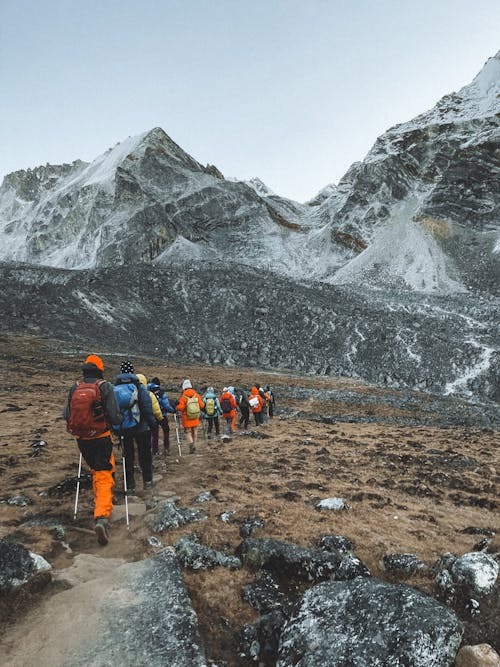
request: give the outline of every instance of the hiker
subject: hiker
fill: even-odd
[[[249,400],[249,404],[251,409],[254,416],[256,426],[262,426],[263,424],[262,412],[263,400],[260,394],[257,386],[253,386],[250,393]]]
[[[238,393],[238,405],[240,412],[239,426],[245,430],[248,428],[249,421],[250,407],[247,394],[245,390],[240,389]]]
[[[267,424],[268,420],[268,397],[264,390],[261,386],[256,385],[258,388],[258,392],[261,397],[263,402],[262,405],[261,417],[262,419],[262,425]]]
[[[151,446],[152,454],[154,453],[153,448],[153,437],[156,432],[156,440],[158,440],[158,434],[159,424],[163,419],[163,414],[158,400],[154,392],[149,389],[146,377],[142,374],[136,373],[139,380],[147,389],[152,403],[153,414],[155,418],[155,426],[150,428],[151,434]],[[157,449],[156,454],[158,451],[158,447]]]
[[[222,415],[226,422],[225,435],[230,436],[234,433],[237,403],[235,397],[227,387],[225,387],[219,399],[220,404],[222,411]]]
[[[158,401],[162,414],[162,419],[152,431],[152,452],[154,456],[159,453],[159,430],[161,426],[163,434],[163,441],[164,451],[166,455],[170,455],[170,431],[168,417],[168,413],[172,414],[175,413],[175,409],[170,403],[167,393],[161,386],[160,380],[155,376],[147,386],[148,389],[154,394]]]
[[[104,367],[102,359],[94,353],[86,357],[82,367],[83,379],[75,382],[69,391],[68,398],[64,411],[68,431],[77,438],[77,443],[83,458],[91,470],[94,499],[94,509],[95,531],[99,544],[104,545],[108,543],[109,518],[113,508],[113,493],[115,464],[110,426],[120,424],[123,418],[116,400],[112,384],[103,379]]]
[[[177,404],[176,409],[181,413],[183,426],[186,436],[186,441],[189,445],[189,453],[193,454],[196,450],[198,428],[200,421],[201,411],[204,406],[203,401],[199,394],[193,388],[189,379],[185,379],[182,384],[183,393]]]
[[[219,436],[220,431],[219,420],[219,415],[222,415],[222,409],[220,405],[219,400],[216,396],[214,388],[215,387],[209,386],[203,398],[203,402],[204,406],[203,411],[203,416],[207,421],[208,425],[207,430],[207,439],[212,440],[212,430],[215,426],[215,435]]]
[[[269,419],[273,418],[274,414],[275,404],[276,406],[274,393],[272,390],[269,385],[267,385],[265,390],[268,397],[268,409]]]
[[[127,484],[126,495],[134,495],[136,490],[134,470],[134,442],[137,446],[138,460],[142,475],[144,491],[151,489],[153,476],[151,444],[151,431],[157,424],[153,411],[153,405],[150,394],[146,387],[146,377],[136,374],[132,363],[128,360],[121,363],[120,372],[116,377],[114,390],[121,409],[124,413],[124,420],[117,431],[123,446]]]

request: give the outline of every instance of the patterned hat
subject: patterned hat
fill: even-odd
[[[123,373],[135,373],[135,370],[133,364],[128,360],[125,361],[120,364],[120,372]]]

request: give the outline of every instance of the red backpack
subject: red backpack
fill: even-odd
[[[70,399],[69,408],[69,417],[67,423],[67,431],[76,437],[92,439],[91,438],[98,437],[109,430],[109,425],[106,419],[101,399],[100,385],[105,381],[99,379],[96,383],[78,381]]]

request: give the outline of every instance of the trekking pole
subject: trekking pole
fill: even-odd
[[[129,516],[128,507],[127,482],[126,469],[124,448],[123,441],[123,437],[121,434],[119,437],[120,442],[120,446],[122,450],[122,458],[123,474],[124,486],[125,504],[125,508],[126,522],[127,530],[129,530]]]
[[[78,471],[77,482],[76,493],[74,511],[74,515],[73,520],[75,520],[77,515],[78,502],[81,476],[82,460],[82,454],[80,451],[79,462]]]
[[[181,444],[179,431],[178,424],[177,415],[178,414],[174,413],[174,418],[176,434],[177,444],[180,458],[182,455],[181,448]]]

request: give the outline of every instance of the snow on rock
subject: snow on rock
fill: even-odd
[[[461,623],[455,614],[431,598],[416,590],[405,586],[387,584],[371,578],[357,578],[347,582],[326,582],[318,585],[306,592],[295,614],[285,624],[279,644],[277,667],[325,665],[343,667],[350,665],[361,667],[451,667],[461,642],[462,632]]]

